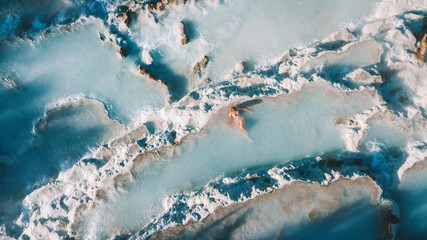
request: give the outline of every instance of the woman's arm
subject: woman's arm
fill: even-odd
[[[249,109],[245,108],[239,108],[239,110],[242,110],[247,111],[252,113],[253,111]]]
[[[231,113],[229,113],[228,118],[229,127],[231,127],[231,117],[232,117]]]

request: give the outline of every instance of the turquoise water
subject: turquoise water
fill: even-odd
[[[378,120],[380,121],[375,121],[370,124],[370,128],[367,130],[366,134],[362,140],[361,147],[362,151],[370,152],[371,151],[379,151],[380,148],[385,149],[390,149],[395,147],[400,148],[405,148],[410,138],[410,134],[402,129],[397,125],[388,120]]]
[[[368,0],[360,1],[349,1],[330,0],[318,2],[308,0],[296,1],[285,1],[269,0],[263,1],[249,0],[235,0],[231,1],[221,1],[221,4],[216,4],[209,1],[181,6],[166,7],[166,14],[160,18],[160,24],[153,24],[151,19],[143,18],[142,22],[132,27],[133,32],[132,37],[143,49],[152,52],[153,58],[161,63],[180,77],[190,79],[187,87],[192,90],[195,85],[203,84],[196,80],[192,82],[192,67],[206,54],[210,60],[205,77],[215,82],[221,82],[225,73],[232,70],[234,65],[243,60],[249,69],[253,69],[256,65],[264,64],[278,57],[289,48],[304,45],[317,39],[322,39],[352,22],[358,23],[361,18],[371,15],[377,1]],[[178,24],[181,20],[186,26],[190,41],[186,46],[181,46]]]
[[[231,130],[227,125],[227,108],[223,111],[210,122],[204,131],[196,136],[189,137],[177,151],[173,159],[156,162],[143,169],[136,176],[136,182],[130,187],[129,192],[107,204],[86,220],[88,226],[86,230],[89,237],[95,234],[98,238],[113,228],[122,229],[133,229],[147,224],[150,218],[156,216],[162,209],[161,202],[166,196],[183,191],[196,189],[219,176],[235,174],[245,170],[263,167],[313,155],[340,151],[345,149],[339,130],[334,124],[336,119],[352,115],[356,112],[373,106],[371,100],[364,94],[351,94],[347,97],[324,85],[317,85],[305,88],[300,94],[293,94],[275,99],[265,99],[263,103],[253,106],[254,113],[243,113],[249,135],[254,141],[250,143],[234,125]],[[93,233],[93,228],[100,232]],[[104,216],[101,220],[98,216]]]
[[[339,208],[336,212],[316,222],[310,222],[306,220],[299,222],[293,226],[283,227],[280,232],[273,235],[268,235],[261,239],[269,239],[277,235],[286,239],[337,239],[378,239],[379,234],[379,224],[380,216],[375,206],[371,204],[368,199],[363,199],[354,203],[351,203],[344,207]],[[346,204],[345,201],[339,204]],[[269,210],[274,212],[274,209]]]
[[[379,223],[380,217],[378,209],[370,201],[371,196],[369,190],[366,186],[345,182],[334,183],[327,187],[314,184],[305,186],[296,184],[265,196],[261,196],[245,204],[235,204],[226,209],[222,209],[201,222],[193,224],[169,239],[193,239],[201,237],[208,239],[376,239],[381,236]]]
[[[39,0],[28,4],[18,0],[0,7],[0,239],[8,235],[21,239],[60,238],[107,239],[111,236],[138,232],[161,215],[170,196],[200,189],[224,176],[237,176],[250,170],[265,169],[294,160],[322,155],[334,171],[346,170],[346,164],[335,163],[333,156],[347,151],[343,132],[348,118],[376,106],[383,105],[414,124],[414,129],[404,129],[396,125],[398,120],[374,120],[361,141],[361,153],[345,154],[343,158],[355,156],[364,163],[364,156],[373,161],[361,167],[383,188],[385,197],[389,196],[398,175],[391,176],[405,159],[408,144],[416,140],[423,142],[425,109],[423,92],[425,88],[418,68],[424,66],[411,56],[417,45],[412,35],[416,35],[423,23],[425,8],[414,7],[423,1],[337,0],[314,1],[310,0],[227,0],[187,1],[185,5],[169,4],[162,12],[146,10],[146,3],[131,9],[132,20],[129,28],[115,25],[118,14],[126,9],[122,0],[44,2]],[[239,239],[378,239],[384,223],[369,189],[351,180],[341,186],[341,191],[332,192],[309,183],[301,183],[301,190],[292,189],[282,196],[272,196],[284,188],[244,202],[238,212],[233,212],[235,204],[221,210],[232,212],[220,221],[204,227],[198,232],[184,226],[185,239],[193,236]],[[308,83],[301,91],[272,98],[264,98],[249,107],[254,113],[242,112],[249,135],[254,141],[249,141],[235,125],[227,127],[229,105],[215,113],[201,132],[186,137],[174,149],[173,156],[162,156],[145,166],[129,170],[124,149],[135,150],[136,146],[107,143],[159,112],[166,122],[175,122],[169,111],[177,105],[168,105],[168,94],[175,101],[202,85],[209,92],[212,83],[220,83],[234,75],[228,75],[242,60],[246,68],[243,72],[267,81],[277,80],[293,86],[323,77],[333,85]],[[426,235],[426,167],[406,173],[393,196],[401,211],[401,220],[397,235],[403,239],[419,239]],[[373,37],[370,41],[338,56],[332,48],[341,45],[340,41],[316,45],[310,44],[346,27],[354,34],[356,41]],[[289,66],[300,66],[294,79],[278,79],[286,74],[270,77],[271,71],[264,71],[263,64],[275,71],[281,54],[291,48],[297,48],[299,56],[289,60]],[[76,162],[83,157],[91,158],[91,154],[102,145],[113,148],[114,156],[108,156],[109,162],[90,173]],[[359,66],[376,75],[381,75],[381,82],[358,84],[342,77]],[[115,35],[117,42],[128,41],[128,56],[122,59],[116,52],[117,47],[101,42],[98,32]],[[379,1],[385,11],[402,12],[413,8],[413,14],[386,20],[374,19],[371,15]],[[169,93],[158,83],[141,76],[137,70],[140,64],[169,86]],[[124,188],[108,185],[123,174],[132,174],[134,181],[124,184]],[[205,56],[209,59],[206,69],[196,75],[192,67]],[[179,24],[183,23],[190,42],[182,47]],[[185,207],[202,198],[184,198],[185,204],[176,213],[186,212]],[[212,101],[230,101],[229,97],[213,94]],[[54,181],[58,173],[73,182]],[[323,175],[302,167],[294,171]],[[104,202],[97,197],[104,192],[109,198]],[[356,87],[369,88],[370,92],[357,92]],[[65,31],[57,29],[58,24],[68,24]],[[376,101],[374,91],[386,102]],[[242,185],[256,180],[242,178]],[[308,76],[314,66],[317,76]],[[207,197],[205,203],[207,208],[213,202]],[[238,92],[237,96],[244,98],[247,92]],[[87,158],[87,164],[101,162]],[[82,23],[71,24],[82,16]],[[185,110],[185,102],[177,103]],[[196,106],[204,101],[195,99]],[[206,218],[220,217],[215,213]],[[417,114],[419,119],[408,119]]]
[[[145,107],[160,107],[164,105],[166,97],[160,85],[149,82],[136,74],[136,67],[132,61],[127,59],[120,59],[111,46],[103,45],[98,37],[99,23],[95,22],[78,27],[70,32],[50,34],[43,39],[32,44],[18,40],[17,44],[2,45],[0,49],[0,67],[2,75],[11,74],[22,90],[14,91],[2,87],[0,91],[2,99],[2,104],[9,104],[0,106],[3,112],[11,109],[17,98],[22,102],[20,106],[30,108],[30,104],[40,112],[48,104],[75,94],[81,94],[95,98],[105,104],[112,118],[120,120],[124,124],[129,123],[139,110]]]
[[[398,205],[399,205],[401,218],[400,225],[398,229],[397,234],[400,239],[423,239],[427,234],[427,193],[427,188],[426,184],[427,178],[427,171],[424,163],[424,168],[416,170],[410,170],[407,174],[406,172],[393,197]]]
[[[13,84],[0,84],[0,183],[2,191],[0,200],[23,197],[22,193],[30,190],[44,183],[52,177],[71,166],[85,154],[123,132],[124,127],[110,120],[111,118],[128,125],[145,109],[157,108],[164,105],[166,97],[160,86],[150,83],[133,73],[134,66],[131,61],[120,59],[111,47],[102,45],[97,35],[99,28],[96,22],[84,26],[76,27],[73,31],[65,33],[53,33],[38,41],[30,43],[18,39],[16,44],[2,43],[0,47],[0,76]],[[50,110],[56,113],[48,121],[44,131],[34,132],[36,123]],[[95,105],[78,103],[86,97],[102,102]]]
[[[0,160],[0,187],[1,191],[0,198],[0,222],[5,223],[10,222],[10,218],[14,218],[19,216],[21,209],[20,204],[25,195],[35,189],[47,183],[61,171],[64,171],[69,168],[79,159],[83,156],[115,136],[123,132],[123,127],[110,120],[106,121],[103,117],[104,112],[92,104],[84,105],[70,106],[54,113],[41,132],[36,134],[29,134],[28,139],[23,140],[19,143],[17,152],[11,150],[8,154],[1,153]],[[3,134],[2,142],[11,143],[16,143],[13,134],[7,136]],[[3,128],[2,132],[9,130]]]

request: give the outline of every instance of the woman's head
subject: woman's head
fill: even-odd
[[[230,112],[237,112],[237,108],[234,106],[230,108]]]

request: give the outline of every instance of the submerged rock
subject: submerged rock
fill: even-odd
[[[348,42],[356,40],[356,37],[346,28],[345,28],[341,30],[333,33],[326,38],[321,41],[323,43],[338,41],[341,41]]]
[[[380,75],[373,75],[368,72],[362,68],[359,68],[355,70],[346,75],[345,79],[346,78],[350,80],[354,81],[361,84],[369,84],[382,81],[382,79]]]
[[[37,120],[33,127],[34,133],[43,134],[48,127],[50,123],[56,119],[64,118],[65,117],[60,115],[65,113],[69,117],[73,114],[73,110],[80,109],[87,105],[92,107],[91,111],[98,111],[103,121],[107,122],[121,131],[123,131],[124,127],[119,121],[111,119],[108,112],[103,103],[95,99],[84,97],[76,96],[78,97],[70,97],[59,101],[44,113],[44,115]]]
[[[9,73],[4,76],[1,77],[1,81],[0,81],[6,88],[13,89],[22,90],[21,86],[16,82],[16,78],[15,74],[11,73]]]

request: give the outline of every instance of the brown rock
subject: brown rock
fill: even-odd
[[[121,47],[118,51],[119,55],[123,58],[125,58],[127,55],[127,50],[126,49]]]
[[[207,56],[204,56],[201,61],[198,62],[193,68],[193,73],[197,75],[201,74],[201,73],[205,68],[208,63],[209,60]]]
[[[185,36],[182,36],[181,41],[180,40],[181,45],[184,45],[188,43],[189,41],[189,39],[187,35],[183,35]]]
[[[151,80],[156,81],[157,81],[157,77],[154,75],[148,70],[142,66],[139,66],[138,69],[139,73],[144,76]]]
[[[146,75],[148,72],[143,66],[139,66],[138,69],[139,73],[142,75]]]
[[[424,35],[421,39],[419,43],[418,47],[416,51],[416,58],[422,62],[424,63],[426,62],[427,50],[427,34],[424,34]]]
[[[187,2],[187,0],[161,0],[153,4],[147,4],[147,10],[151,11],[155,10],[162,11],[166,5],[175,3],[178,4],[186,4]]]
[[[139,73],[143,76],[149,79],[150,80],[158,82],[163,85],[167,87],[168,87],[168,83],[164,81],[160,80],[152,73],[147,69],[140,65],[138,68]]]
[[[156,8],[158,11],[162,11],[164,9],[165,5],[163,2],[160,1],[156,3]]]
[[[153,4],[148,4],[147,6],[147,10],[151,11],[155,10],[155,8]]]
[[[188,43],[189,42],[189,38],[187,34],[186,35],[185,24],[182,22],[180,22],[179,25],[179,27],[181,39],[180,41],[181,45],[184,45]]]
[[[131,14],[129,9],[127,10],[126,11],[119,14],[118,15],[119,18],[123,18],[124,20],[125,25],[128,26],[129,26],[129,25],[131,21]]]

